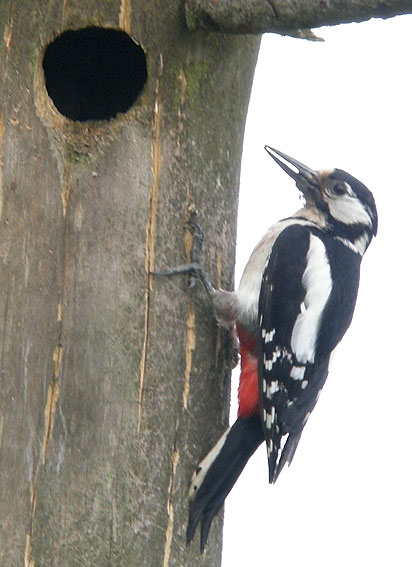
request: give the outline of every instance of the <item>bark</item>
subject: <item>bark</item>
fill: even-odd
[[[189,29],[201,28],[228,33],[242,33],[261,34],[267,32],[273,32],[311,39],[318,39],[309,29],[322,26],[353,22],[359,22],[375,18],[388,18],[398,15],[412,13],[412,0],[406,0],[268,0],[186,0],[186,17]]]
[[[243,130],[259,38],[187,31],[181,1],[40,1],[0,2],[1,53],[0,132],[0,314],[1,328],[0,351],[0,564],[10,567],[143,566],[159,567],[220,565],[222,517],[214,525],[206,553],[200,557],[198,542],[186,549],[187,489],[195,465],[220,435],[227,422],[231,354],[229,338],[215,326],[208,298],[200,286],[188,293],[185,278],[162,279],[149,272],[187,261],[191,238],[184,225],[193,210],[205,232],[204,263],[213,280],[227,289],[232,286],[238,184]],[[63,31],[92,25],[124,29],[140,42],[147,56],[148,80],[133,108],[109,121],[75,122],[58,113],[45,89],[42,61],[45,46]]]

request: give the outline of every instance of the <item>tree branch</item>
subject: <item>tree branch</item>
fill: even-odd
[[[186,19],[188,27],[192,30],[200,28],[228,33],[240,33],[261,34],[267,32],[274,32],[283,35],[289,35],[311,39],[318,39],[309,29],[327,25],[337,25],[342,23],[359,22],[375,18],[388,18],[403,14],[412,13],[412,0],[186,0]]]

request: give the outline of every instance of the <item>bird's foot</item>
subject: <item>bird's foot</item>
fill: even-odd
[[[207,292],[211,295],[215,290],[215,289],[205,272],[200,262],[200,260],[204,238],[204,234],[199,224],[192,220],[187,223],[192,234],[193,241],[191,253],[191,261],[190,263],[177,266],[164,271],[152,272],[153,275],[162,276],[170,276],[189,273],[189,289],[193,288],[196,282],[196,278],[200,280]]]

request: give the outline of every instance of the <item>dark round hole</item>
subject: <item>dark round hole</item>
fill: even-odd
[[[119,112],[126,112],[136,100],[143,88],[147,79],[146,57],[141,47],[126,33],[119,30],[95,27],[89,27],[82,29],[65,31],[46,47],[43,61],[46,89],[58,110],[66,117],[76,121],[105,120],[115,117]]]

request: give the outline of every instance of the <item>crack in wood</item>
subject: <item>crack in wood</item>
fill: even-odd
[[[178,78],[181,84],[181,96],[180,103],[178,109],[178,136],[177,143],[179,150],[181,149],[182,139],[184,128],[183,113],[183,109],[185,101],[187,88],[187,82],[185,74],[182,68],[179,73]]]
[[[33,533],[33,526],[36,504],[36,491],[34,483],[30,483],[30,503],[31,507],[30,512],[30,525],[29,530],[26,534],[26,538],[24,558],[24,567],[35,567],[35,561],[31,554],[32,550],[31,540]]]
[[[195,314],[192,300],[190,300],[186,323],[186,333],[185,356],[184,384],[182,398],[183,408],[187,410],[188,399],[190,388],[190,379],[192,364],[193,353],[195,349],[196,343]]]
[[[160,55],[158,78],[157,78],[155,102],[153,118],[152,170],[153,172],[153,181],[150,192],[149,209],[146,227],[146,245],[145,266],[147,277],[145,293],[145,313],[144,332],[140,370],[140,378],[138,398],[138,405],[137,432],[140,432],[143,409],[144,392],[148,350],[148,341],[150,321],[150,308],[154,266],[155,246],[155,240],[157,220],[157,212],[161,162],[161,140],[160,131],[162,112],[162,104],[160,98],[160,90],[163,65],[162,55]]]
[[[68,201],[70,194],[70,184],[68,180],[67,182],[65,182],[62,188],[61,194],[61,198],[63,210],[63,215],[64,219],[66,217]]]
[[[31,555],[32,546],[31,545],[31,535],[30,533],[26,533],[26,542],[25,546],[24,563],[24,567],[35,567],[35,561],[33,557]]]
[[[271,7],[274,14],[276,18],[276,19],[280,20],[279,14],[278,14],[274,0],[266,0],[267,2]]]
[[[174,503],[173,499],[174,483],[179,457],[179,451],[177,447],[177,430],[176,430],[174,442],[174,446],[172,456],[172,461],[171,474],[168,489],[168,499],[167,503],[168,523],[166,532],[165,548],[163,562],[163,567],[169,567],[169,563],[172,543],[173,539],[174,517]]]
[[[131,32],[131,15],[132,11],[131,0],[121,0],[121,3],[119,17],[119,28],[123,30],[130,35]]]
[[[9,8],[9,12],[8,21],[4,29],[3,37],[6,50],[10,51],[12,45],[13,39],[13,30],[12,32],[13,25],[12,8],[12,4]]]
[[[60,389],[58,380],[60,372],[63,354],[63,348],[61,344],[57,344],[53,352],[54,370],[54,375],[48,387],[47,398],[44,412],[45,418],[45,431],[42,446],[42,464],[45,465],[47,447],[52,437],[54,426],[56,407]]]
[[[61,195],[63,219],[63,249],[62,272],[62,287],[59,300],[57,306],[57,320],[59,324],[59,328],[57,342],[52,355],[54,364],[53,371],[53,375],[48,386],[47,391],[46,403],[44,410],[44,432],[41,450],[41,462],[44,467],[46,462],[47,449],[52,439],[53,435],[57,405],[60,393],[60,383],[62,370],[63,350],[62,340],[65,290],[66,254],[66,237],[68,229],[67,212],[71,188],[71,173],[69,169],[64,169],[61,179]],[[36,504],[36,490],[35,483],[31,481],[30,485],[31,505],[30,526],[29,531],[26,535],[26,541],[24,561],[24,567],[35,567],[35,561],[31,554],[32,552],[32,540],[34,520]]]
[[[7,76],[7,71],[8,59],[9,55],[13,42],[13,4],[10,4],[9,8],[8,19],[7,23],[4,28],[3,37],[5,48],[5,55],[3,61],[3,66],[2,75],[3,81]]]
[[[183,409],[187,409],[188,398],[190,387],[190,379],[192,364],[192,358],[196,343],[195,312],[192,299],[190,296],[186,322],[185,362],[184,383],[182,398],[182,403]],[[188,263],[191,261],[191,256],[193,244],[193,236],[188,223],[197,214],[191,198],[189,195],[189,201],[186,208],[185,217],[186,221],[185,225],[184,242],[184,247],[186,259]],[[182,103],[184,102],[184,97]]]

